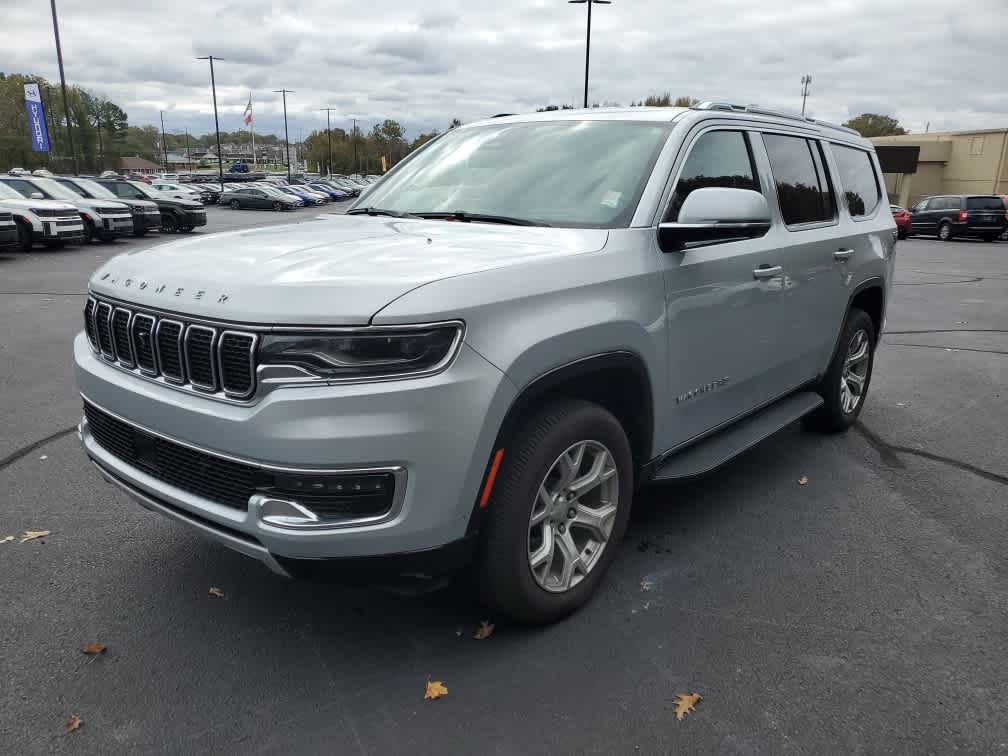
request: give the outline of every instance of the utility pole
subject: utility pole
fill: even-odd
[[[223,180],[222,151],[220,139],[219,124],[215,86],[214,65],[215,56],[210,55],[196,58],[199,60],[208,60],[210,64],[211,80],[215,122],[215,127],[219,173],[219,180],[223,189]],[[216,60],[220,61],[224,59],[218,57]]]
[[[283,89],[279,90],[274,90],[274,93],[282,93],[283,99],[283,105],[285,132],[285,140],[287,164],[287,172],[288,182],[291,182],[291,172],[290,151],[286,105],[286,93],[295,93],[290,90]]]
[[[801,78],[802,90],[802,108],[801,113],[802,117],[805,117],[806,107],[806,100],[809,93],[809,89],[812,82],[812,74],[806,74]]]
[[[191,155],[190,148],[190,141],[189,132],[187,128],[185,133],[186,137],[186,158],[187,170],[191,175],[192,169]]]
[[[71,155],[74,174],[78,174],[78,166],[76,153],[73,145],[71,129],[71,119],[63,63],[55,0],[50,0],[52,19],[57,55],[58,65],[60,76],[68,142]]]
[[[585,66],[584,98],[583,103],[583,108],[588,108],[589,61],[590,57],[591,21],[593,4],[611,4],[611,0],[568,0],[569,4],[587,4],[587,26],[586,43]]]
[[[168,173],[168,166],[167,147],[165,129],[163,115],[163,111],[160,111],[160,115],[162,135],[162,145],[164,172]]]
[[[328,169],[327,173],[331,178],[332,172],[332,160],[333,156],[332,149],[331,126],[331,112],[335,108],[327,107],[319,110],[327,112],[327,126],[328,148]]]

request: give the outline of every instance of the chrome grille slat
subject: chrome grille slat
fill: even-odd
[[[203,324],[165,316],[157,312],[116,305],[89,296],[83,308],[85,332],[93,351],[123,369],[151,380],[210,395],[221,400],[247,400],[253,397],[256,387],[256,349],[259,337],[256,333],[234,330],[220,330]]]
[[[95,319],[96,332],[100,351],[105,358],[111,361],[115,360],[114,346],[111,331],[111,318],[113,307],[107,303],[101,302],[97,304]]]

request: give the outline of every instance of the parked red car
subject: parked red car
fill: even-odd
[[[911,231],[911,214],[905,209],[896,205],[890,205],[891,211],[897,226],[897,238],[901,240],[907,238]]]

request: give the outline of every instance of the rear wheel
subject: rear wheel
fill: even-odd
[[[853,307],[849,313],[834,355],[826,373],[816,390],[823,397],[824,405],[808,417],[807,424],[826,432],[838,432],[846,430],[855,422],[864,404],[870,381],[876,343],[874,325],[870,317],[862,310]]]
[[[554,622],[576,610],[591,597],[612,560],[626,528],[633,492],[633,464],[629,443],[621,424],[606,409],[586,401],[564,399],[553,402],[528,418],[505,446],[511,456],[501,469],[483,527],[477,575],[482,599],[497,611],[519,621],[535,624]]]
[[[939,225],[937,236],[940,240],[945,241],[950,241],[952,238],[952,231],[951,226],[948,222],[944,222]]]
[[[231,209],[236,210],[240,209],[240,201],[236,199],[232,199],[229,204],[231,208]]]
[[[175,216],[171,214],[166,214],[162,216],[162,230],[166,233],[175,233],[178,229],[178,222]]]
[[[279,201],[274,201],[272,204],[272,209],[275,211],[280,211],[284,208],[282,208],[282,203]]]

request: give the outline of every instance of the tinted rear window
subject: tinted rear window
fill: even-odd
[[[966,200],[966,208],[969,210],[1004,210],[1005,206],[1003,201],[1000,197],[992,196],[990,197],[968,197]]]
[[[782,217],[786,225],[828,221],[834,218],[835,207],[832,193],[826,177],[818,143],[798,137],[764,133],[763,138],[769,157],[776,184]]]
[[[854,148],[831,143],[830,148],[836,160],[843,191],[851,216],[859,217],[871,214],[877,206],[881,196],[872,161],[868,152]]]

